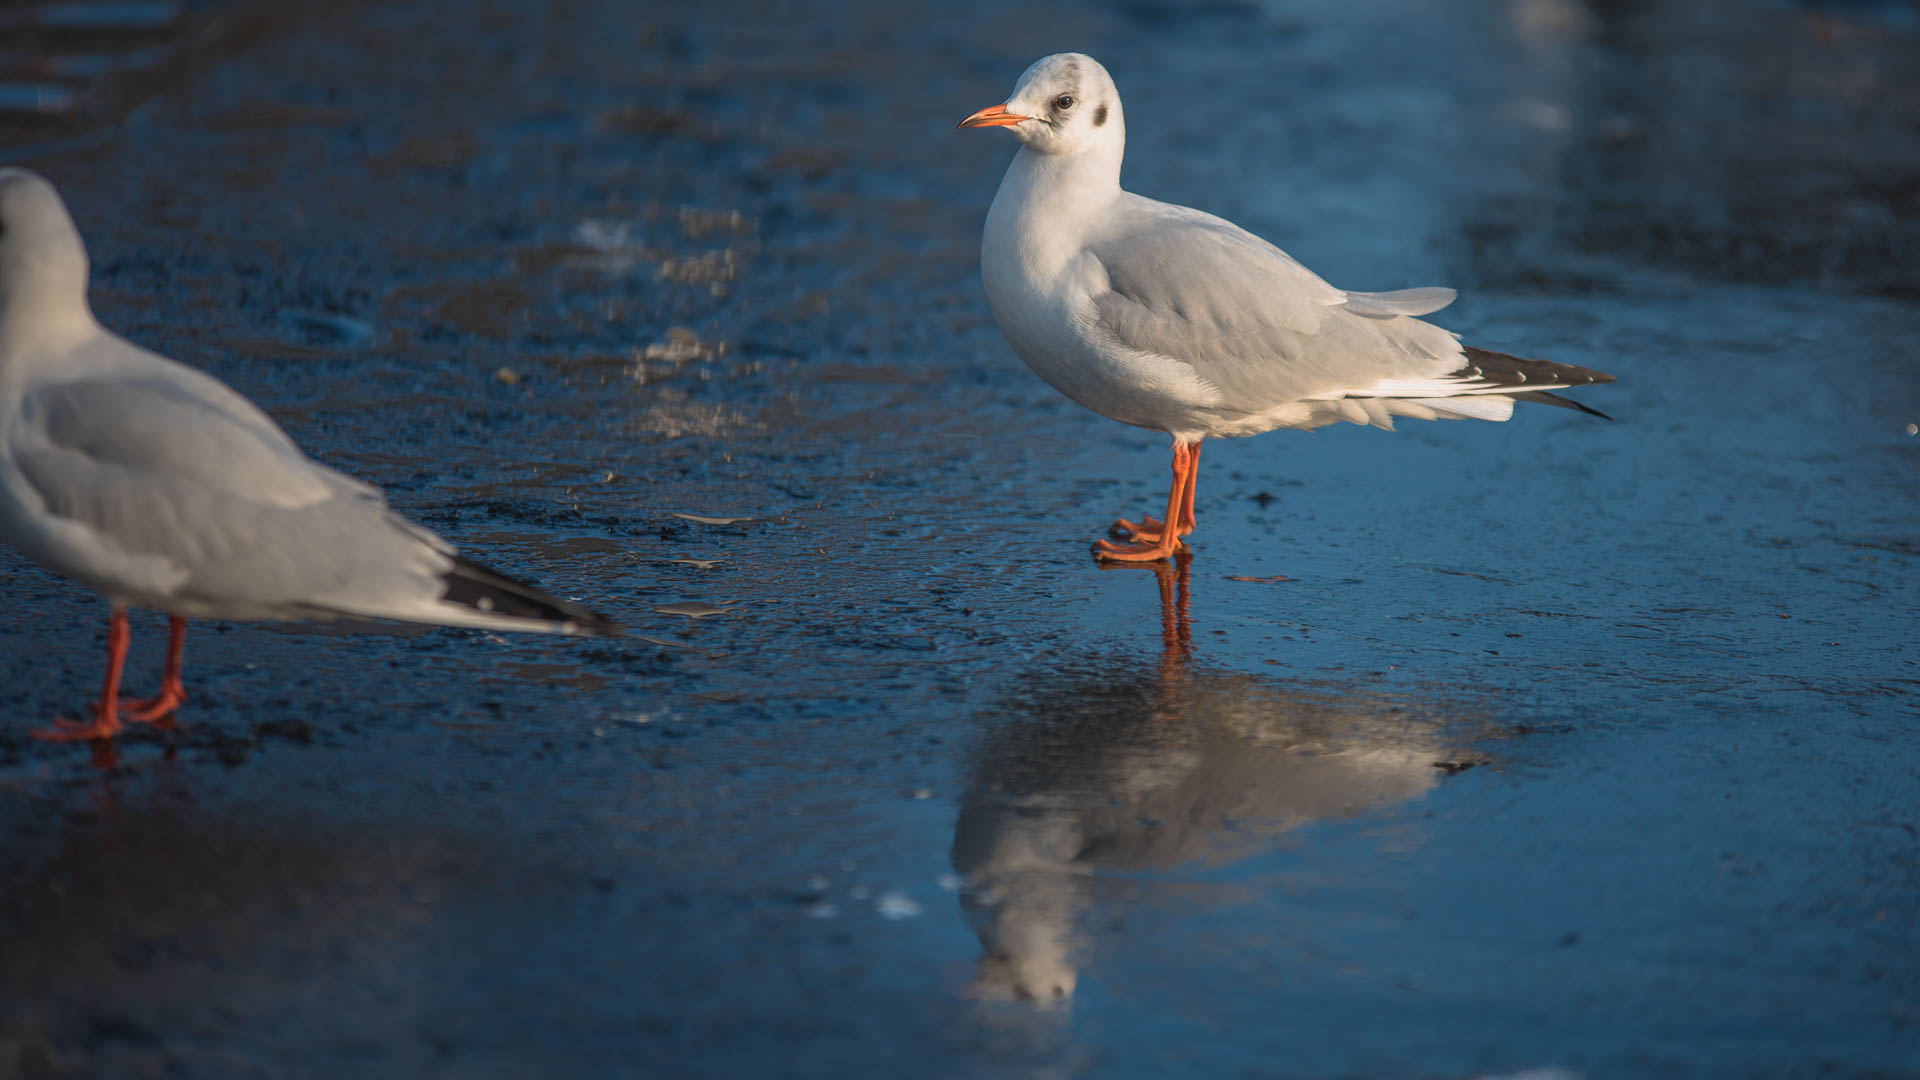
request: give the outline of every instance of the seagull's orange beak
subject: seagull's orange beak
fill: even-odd
[[[979,110],[958,123],[958,128],[971,128],[1005,126],[1011,126],[1033,118],[1008,111],[1006,102]]]

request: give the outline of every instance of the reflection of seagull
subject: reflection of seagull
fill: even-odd
[[[54,187],[30,171],[0,168],[0,537],[42,565],[101,592],[111,604],[108,674],[91,723],[62,722],[45,737],[100,739],[118,732],[123,707],[131,721],[166,717],[185,697],[179,674],[186,618],[275,619],[351,616],[514,630],[603,633],[617,628],[578,605],[551,597],[458,557],[451,545],[390,511],[380,491],[308,459],[264,412],[211,376],[138,348],[99,326],[87,303],[88,263],[79,235]],[[121,705],[116,696],[129,636],[125,608],[132,605],[170,612],[170,641],[161,694],[151,701]]]
[[[982,245],[982,274],[989,301],[1004,335],[1033,370],[1067,397],[1112,419],[1172,435],[1174,475],[1164,521],[1116,522],[1114,534],[1128,542],[1095,544],[1100,558],[1125,561],[1165,560],[1192,529],[1195,474],[1202,439],[1251,435],[1279,428],[1311,429],[1342,420],[1391,429],[1394,417],[1507,420],[1516,400],[1594,411],[1546,391],[1614,380],[1601,372],[1461,346],[1454,334],[1417,318],[1449,305],[1455,292],[1441,287],[1371,294],[1336,289],[1268,242],[1212,215],[1128,193],[1119,187],[1126,128],[1118,93],[1106,70],[1089,56],[1067,53],[1045,57],[1024,72],[1008,102],[973,113],[961,127],[1005,126],[1022,142],[989,210]]]
[[[1185,555],[1178,570],[1158,565],[1167,615],[1166,661],[1157,677],[1119,680],[1098,671],[1033,688],[1021,697],[1026,714],[994,734],[979,754],[956,827],[952,864],[968,885],[962,898],[985,949],[977,985],[986,992],[1045,1000],[1072,996],[1076,979],[1072,931],[1086,900],[1086,877],[1098,870],[1135,870],[1233,862],[1267,849],[1285,832],[1314,820],[1347,817],[1420,796],[1436,782],[1445,749],[1436,727],[1393,710],[1392,700],[1293,689],[1250,675],[1190,667],[1186,660]]]

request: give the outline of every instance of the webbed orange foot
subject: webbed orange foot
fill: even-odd
[[[1149,562],[1165,560],[1184,547],[1177,538],[1163,535],[1150,542],[1117,543],[1110,540],[1098,540],[1091,546],[1096,559],[1121,562]]]
[[[36,739],[55,742],[86,741],[112,739],[122,729],[113,709],[98,710],[93,721],[89,722],[55,718],[50,726],[32,731],[31,736]]]
[[[188,699],[184,687],[177,682],[163,681],[161,692],[151,699],[119,698],[117,705],[123,723],[157,724],[170,716]]]

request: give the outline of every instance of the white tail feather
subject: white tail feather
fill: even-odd
[[[1401,404],[1410,404],[1431,410],[1438,419],[1478,419],[1498,422],[1508,420],[1513,413],[1514,401],[1511,397],[1492,395],[1469,395],[1434,399],[1411,399]]]
[[[1425,287],[1380,293],[1346,292],[1345,310],[1364,317],[1379,319],[1425,315],[1444,308],[1453,302],[1457,295],[1454,289],[1442,287]]]

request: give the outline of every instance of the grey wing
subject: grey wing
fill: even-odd
[[[204,613],[248,617],[298,614],[303,607],[332,607],[366,589],[412,587],[449,563],[447,546],[388,513],[375,490],[307,460],[270,421],[264,431],[253,416],[239,416],[174,380],[135,377],[57,383],[28,391],[7,450],[50,524],[81,540],[71,557],[88,565],[64,568],[112,593],[150,602],[171,598]],[[125,567],[128,580],[116,580],[116,567]]]
[[[51,409],[65,406],[72,429],[82,437],[97,434],[132,441],[134,436],[122,434],[129,426],[153,428],[163,412],[171,423],[216,414],[222,422],[211,438],[231,440],[243,455],[238,464],[260,466],[292,461],[323,474],[333,487],[351,490],[358,497],[384,506],[384,496],[374,487],[308,460],[274,420],[253,402],[213,376],[140,347],[111,334],[103,333],[82,359],[104,374],[38,388],[34,393]],[[184,436],[178,426],[141,442],[142,447],[180,450],[172,464],[192,470],[215,455],[207,444]],[[280,452],[269,456],[257,453],[261,448]]]
[[[40,433],[46,441],[102,465],[125,467],[156,478],[215,492],[237,493],[264,504],[295,507],[329,499],[339,490],[266,417],[242,415],[173,379],[153,377],[117,377],[54,383],[31,389],[23,398],[20,414],[27,430]]]
[[[1433,377],[1460,366],[1461,348],[1449,332],[1402,315],[1443,307],[1452,290],[1437,289],[1381,294],[1351,294],[1333,287],[1276,247],[1221,218],[1129,196],[1111,226],[1088,247],[1105,271],[1107,289],[1095,291],[1095,314],[1102,328],[1126,348],[1183,361],[1220,393],[1223,410],[1256,412],[1292,401],[1341,394],[1389,378]]]

